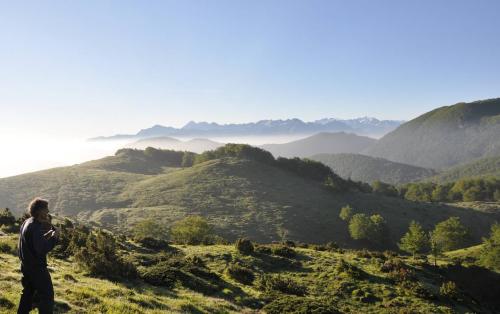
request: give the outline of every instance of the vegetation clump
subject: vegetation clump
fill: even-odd
[[[483,239],[483,247],[480,253],[480,257],[479,258],[480,264],[486,267],[500,272],[500,224],[498,223],[492,224],[490,236],[487,238]]]
[[[189,216],[185,218],[176,222],[172,227],[170,232],[171,236],[171,239],[177,243],[184,244],[194,245],[199,244],[209,244],[213,242],[213,236],[212,227],[204,217],[198,216]]]
[[[134,265],[126,261],[117,254],[117,246],[116,241],[112,235],[102,231],[98,231],[95,233],[90,233],[87,238],[85,244],[75,255],[75,261],[81,266],[88,271],[90,275],[118,280],[126,278],[134,278],[136,275],[136,269]]]
[[[252,242],[248,239],[242,238],[240,238],[236,241],[235,246],[236,248],[239,253],[246,255],[250,255],[254,253],[254,246]]]
[[[255,276],[252,270],[238,263],[230,263],[226,269],[227,274],[232,278],[237,281],[246,285],[250,285],[254,282]]]
[[[404,235],[398,245],[400,249],[413,255],[414,259],[417,253],[421,253],[425,251],[429,248],[429,239],[426,233],[418,222],[412,221],[410,224],[408,232]]]
[[[292,258],[296,257],[297,253],[296,252],[293,248],[283,245],[276,245],[272,247],[272,254],[283,257],[288,258]]]
[[[269,293],[276,292],[280,292],[286,294],[299,296],[303,296],[307,294],[307,287],[290,278],[286,277],[279,276],[273,275],[264,275],[259,278],[258,286],[261,290]]]

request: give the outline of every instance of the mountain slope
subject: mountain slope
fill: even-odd
[[[390,161],[382,158],[378,158],[357,154],[318,154],[309,158],[323,163],[331,168],[338,175],[345,179],[349,178],[356,181],[371,183],[376,180],[388,183],[395,184],[406,183],[419,180],[433,175],[436,173],[434,170]]]
[[[76,166],[48,170],[0,180],[0,206],[10,207],[19,214],[34,196],[41,196],[49,199],[52,211],[84,220],[98,222],[113,227],[128,228],[142,218],[155,218],[167,225],[189,214],[200,214],[208,218],[216,227],[218,233],[232,239],[242,236],[265,242],[281,239],[285,235],[290,239],[308,242],[327,242],[333,240],[343,245],[357,247],[364,245],[350,239],[346,224],[338,217],[340,208],[349,203],[360,212],[371,214],[380,213],[386,220],[390,230],[390,239],[387,243],[387,248],[395,248],[395,243],[406,230],[410,220],[417,220],[427,228],[451,216],[459,216],[471,230],[472,240],[479,241],[494,220],[499,218],[497,213],[484,213],[468,209],[436,204],[422,204],[405,201],[401,199],[354,192],[333,192],[320,182],[306,179],[286,170],[251,159],[228,157],[206,161],[187,168],[169,167],[155,174],[128,173],[125,166],[121,171],[103,169],[106,159]]]
[[[429,178],[429,180],[437,182],[445,182],[456,181],[460,179],[466,178],[477,177],[488,177],[486,176],[500,177],[500,156],[493,157],[489,157],[483,158],[463,164],[458,165],[447,169],[444,171],[433,177]]]
[[[364,136],[360,136],[350,133],[338,132],[340,133],[321,133],[299,140],[283,144],[269,144],[260,146],[264,149],[271,152],[274,156],[289,157],[308,157],[316,154],[325,153],[331,154],[338,153],[357,153],[365,149],[376,142],[376,140]]]
[[[436,109],[405,123],[379,140],[375,145],[366,149],[363,153],[372,156],[385,158],[394,161],[430,168],[439,169],[448,167],[482,157],[500,155],[500,98],[467,103],[461,103],[451,106],[447,106]]]

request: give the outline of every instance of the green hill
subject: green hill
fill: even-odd
[[[500,155],[500,98],[467,103],[461,103],[451,106],[442,107],[424,114],[402,125],[382,138],[362,153],[372,156],[385,158],[390,160],[428,168],[440,169],[484,157]]]
[[[336,133],[328,133],[324,132],[306,138],[291,142],[282,144],[269,144],[263,145],[260,147],[270,152],[275,156],[288,157],[306,157],[322,153],[334,154],[335,153],[357,153],[365,149],[377,141],[369,137],[356,135],[351,133],[340,132]]]
[[[324,163],[328,166],[337,174],[343,178],[370,183],[377,180],[387,183],[395,184],[406,183],[419,180],[433,175],[437,172],[433,170],[390,161],[382,158],[378,158],[357,154],[319,154],[308,158]]]
[[[9,207],[20,214],[35,195],[49,199],[53,212],[87,221],[94,221],[110,227],[128,228],[141,218],[155,218],[169,226],[173,221],[191,214],[199,214],[208,218],[216,227],[218,233],[232,240],[242,235],[264,242],[285,238],[307,242],[324,243],[332,240],[346,246],[359,247],[366,245],[350,239],[345,222],[338,217],[340,208],[350,203],[357,211],[370,214],[379,213],[386,219],[390,231],[389,240],[384,244],[388,248],[395,248],[395,243],[406,230],[411,220],[417,220],[429,229],[436,223],[452,216],[459,216],[471,230],[471,242],[479,242],[494,219],[498,219],[498,213],[488,213],[438,204],[413,203],[401,199],[350,191],[334,191],[328,188],[320,181],[312,180],[271,163],[240,157],[222,157],[198,163],[190,167],[172,167],[172,152],[152,150],[147,151],[121,150],[115,156],[74,166],[43,171],[0,180],[0,204],[4,207]],[[133,156],[142,154],[152,155],[156,162],[152,169],[148,160],[142,165]],[[130,166],[125,162],[130,159]]]
[[[493,157],[489,157],[483,158],[463,164],[458,165],[447,169],[437,175],[428,179],[437,182],[446,182],[455,181],[466,178],[481,177],[500,177],[500,156]]]

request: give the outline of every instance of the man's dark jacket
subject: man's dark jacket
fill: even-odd
[[[52,250],[56,243],[55,236],[48,240],[44,238],[42,229],[42,223],[31,217],[23,222],[21,228],[18,249],[19,247],[19,255],[23,268],[27,270],[33,270],[47,267],[47,261],[46,256],[48,252]]]

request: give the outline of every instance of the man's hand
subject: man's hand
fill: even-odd
[[[56,228],[56,230],[51,230],[46,233],[43,235],[45,239],[49,240],[50,239],[54,237],[58,237],[59,236],[59,232]]]

